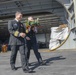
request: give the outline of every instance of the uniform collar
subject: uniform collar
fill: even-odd
[[[20,21],[15,18],[15,19],[18,23]]]

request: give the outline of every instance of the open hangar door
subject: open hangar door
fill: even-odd
[[[59,26],[59,24],[63,23],[68,25],[71,28],[69,29],[74,29],[75,25],[75,18],[74,14],[75,16],[74,10],[75,12],[74,5],[74,1],[72,0],[68,1],[70,0],[63,0],[65,1],[61,0],[25,0],[27,1],[23,0],[2,0],[0,3],[0,8],[1,6],[0,11],[0,38],[1,42],[7,42],[7,41],[9,37],[9,35],[7,27],[8,20],[13,19],[14,17],[14,13],[17,11],[21,11],[24,15],[22,22],[25,22],[25,19],[26,21],[28,16],[33,16],[35,18],[39,18],[40,23],[41,27],[42,28],[38,30],[37,38],[38,42],[42,42],[44,45],[45,43],[47,48],[48,46],[48,45],[50,38],[50,32],[51,34],[50,29],[51,27],[55,27]],[[75,40],[74,42],[73,37],[70,36],[75,34],[71,33],[69,38],[65,44],[61,47],[59,48],[62,49],[69,49],[69,47],[74,49],[75,47]],[[71,46],[71,43],[73,43],[73,46]],[[70,41],[70,45],[69,43]]]

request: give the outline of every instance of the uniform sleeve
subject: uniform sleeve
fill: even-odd
[[[15,36],[16,37],[20,37],[19,34],[20,34],[18,30],[14,30],[13,26],[12,21],[8,21],[8,29],[9,33]]]
[[[26,25],[22,23],[22,24],[24,28],[26,34]]]

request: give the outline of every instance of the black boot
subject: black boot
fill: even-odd
[[[38,61],[39,65],[46,65],[46,62],[41,59]]]
[[[24,71],[22,72],[27,73],[32,73],[34,71],[31,69],[27,68],[22,70]]]
[[[16,71],[18,69],[14,66],[13,68],[11,65],[11,69],[14,71]]]

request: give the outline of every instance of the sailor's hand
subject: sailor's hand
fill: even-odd
[[[26,37],[26,40],[30,40],[30,38],[28,37]]]
[[[20,33],[19,36],[21,36],[23,38],[27,35],[24,33]]]

